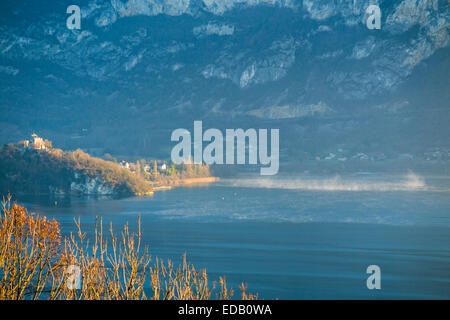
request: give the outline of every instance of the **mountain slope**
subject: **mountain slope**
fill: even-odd
[[[0,128],[0,142],[16,141],[36,130],[64,147],[101,148],[113,154],[149,155],[165,158],[170,156],[170,132],[179,127],[192,128],[192,120],[203,120],[205,126],[220,128],[253,127],[281,128],[281,149],[287,159],[297,159],[299,150],[312,160],[339,148],[347,150],[347,157],[372,150],[393,159],[406,152],[420,158],[437,149],[440,153],[450,151],[448,122],[450,118],[449,93],[449,29],[450,13],[448,1],[408,0],[399,1],[225,0],[168,1],[148,0],[80,1],[82,12],[82,30],[67,30],[65,23],[67,6],[72,3],[45,1],[38,5],[30,1],[2,5],[0,29],[0,106],[3,116]],[[374,3],[378,3],[382,11],[382,30],[367,30],[365,8]]]

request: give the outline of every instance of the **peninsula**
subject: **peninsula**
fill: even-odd
[[[80,149],[73,151],[65,151],[53,147],[52,142],[33,134],[30,140],[25,140],[15,143],[3,145],[0,149],[0,191],[4,194],[10,192],[14,194],[44,194],[65,195],[74,194],[83,195],[140,196],[153,194],[154,190],[168,189],[174,186],[189,185],[199,183],[209,183],[219,179],[212,177],[208,166],[199,164],[185,163],[178,165],[160,160],[148,160],[142,159],[135,162],[119,161],[110,155],[106,155],[102,158],[94,157]]]

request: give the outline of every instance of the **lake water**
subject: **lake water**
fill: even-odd
[[[126,221],[135,229],[139,215],[141,216],[145,244],[149,244],[152,255],[177,261],[185,251],[189,261],[199,268],[206,268],[210,278],[217,280],[220,275],[225,275],[228,283],[235,288],[244,280],[250,292],[257,292],[262,299],[359,299],[368,298],[383,299],[450,298],[450,179],[419,177],[414,175],[382,177],[368,174],[360,174],[344,178],[292,177],[269,178],[253,177],[225,180],[210,185],[159,191],[152,197],[135,197],[123,199],[73,198],[69,199],[23,198],[21,203],[33,211],[57,219],[66,233],[74,229],[73,218],[78,216],[88,231],[95,222],[95,216],[103,216],[104,223],[112,222],[117,232]],[[381,290],[368,290],[366,268],[370,265],[378,265],[381,269]]]

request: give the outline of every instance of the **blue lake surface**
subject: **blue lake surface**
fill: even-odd
[[[438,178],[394,177],[376,177],[363,175],[346,178],[288,177],[269,179],[259,178],[224,180],[214,184],[156,192],[153,197],[135,197],[115,200],[103,198],[23,198],[20,202],[33,211],[56,219],[61,223],[64,234],[74,230],[73,218],[79,216],[85,230],[91,230],[97,217],[102,215],[104,223],[112,222],[117,232],[126,221],[135,230],[140,214],[144,235],[144,243],[149,245],[152,255],[178,262],[185,251],[189,260],[198,268],[206,268],[211,280],[218,280],[218,276],[225,275],[228,283],[236,289],[241,282],[246,282],[250,292],[257,292],[262,299],[418,299],[450,299],[450,192],[448,179]],[[366,268],[370,265],[378,265],[381,269],[381,290],[368,290]]]

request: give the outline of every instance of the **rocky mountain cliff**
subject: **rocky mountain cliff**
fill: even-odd
[[[35,130],[65,147],[81,146],[115,154],[170,156],[170,131],[180,127],[192,128],[192,120],[203,120],[206,126],[219,128],[258,127],[281,128],[281,153],[290,161],[321,158],[342,148],[346,159],[361,152],[382,154],[387,158],[397,158],[403,154],[424,158],[431,152],[439,152],[448,157],[450,108],[449,103],[449,31],[450,13],[448,0],[400,0],[396,1],[356,0],[102,0],[78,1],[82,17],[80,30],[69,30],[66,25],[68,1],[25,1],[0,5],[0,105],[1,111],[0,142],[15,141]],[[381,8],[381,29],[368,30],[366,8],[373,3]]]

